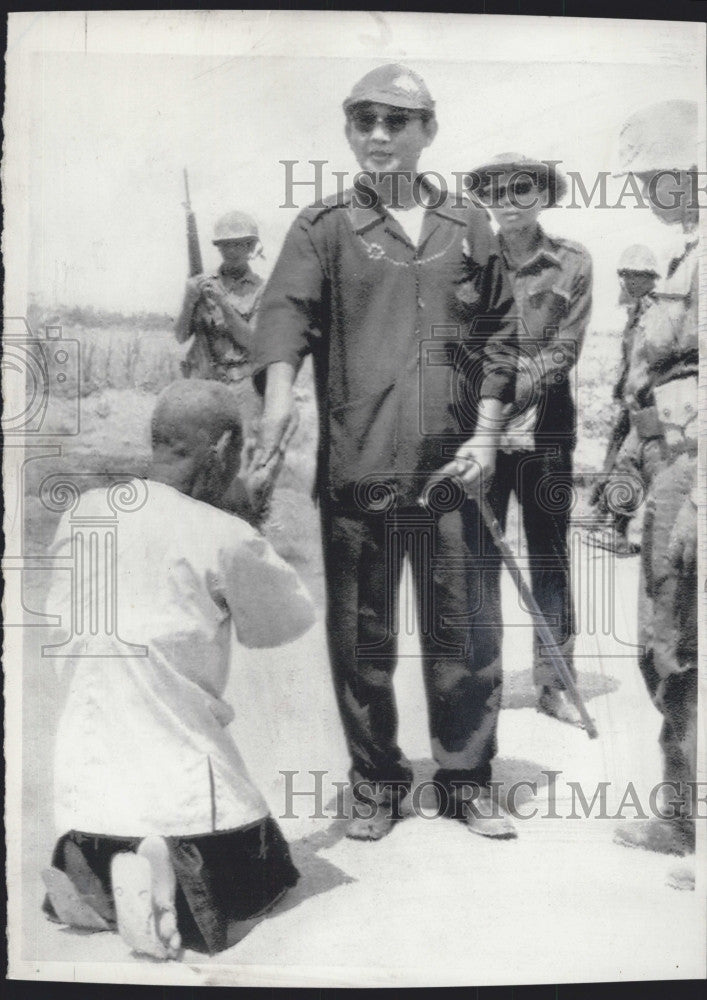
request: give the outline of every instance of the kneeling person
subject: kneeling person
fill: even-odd
[[[88,928],[117,928],[134,950],[162,958],[177,957],[182,945],[214,953],[227,947],[229,926],[269,908],[299,878],[283,835],[250,777],[227,727],[234,713],[223,697],[228,675],[232,625],[243,647],[273,647],[301,636],[314,622],[313,606],[295,574],[250,525],[213,506],[237,472],[242,442],[240,416],[231,391],[218,383],[193,380],[172,384],[159,399],[152,420],[153,459],[142,505],[119,516],[115,584],[116,626],[101,656],[91,655],[84,636],[74,634],[62,649],[67,696],[59,724],[55,757],[55,816],[60,836],[46,878],[45,912],[65,923]],[[91,609],[71,606],[71,573],[55,571],[47,608],[66,623]],[[76,529],[67,513],[59,524],[52,555],[71,557]],[[96,489],[80,497],[81,515],[98,516],[105,511],[105,491]],[[83,583],[86,605],[91,599],[91,579]]]

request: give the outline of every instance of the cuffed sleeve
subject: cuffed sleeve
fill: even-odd
[[[278,556],[266,540],[253,531],[243,538],[235,549],[222,550],[220,562],[221,594],[231,613],[239,642],[249,648],[271,648],[293,641],[302,635],[313,625],[315,618],[314,605],[294,569]]]
[[[508,404],[514,397],[517,363],[518,340],[516,311],[511,284],[502,260],[499,245],[488,223],[484,218],[482,232],[476,235],[476,246],[474,256],[479,267],[482,285],[481,308],[471,327],[472,337],[484,337],[480,387],[478,391],[479,399],[492,398]]]

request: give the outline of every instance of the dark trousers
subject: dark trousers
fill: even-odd
[[[276,821],[270,815],[258,823],[238,830],[193,836],[165,838],[177,879],[176,906],[178,928],[185,947],[215,953],[227,948],[229,928],[235,923],[252,918],[269,909],[287,889],[297,883],[299,874],[291,859],[287,843]],[[52,866],[66,873],[80,896],[100,914],[112,928],[116,927],[116,913],[110,874],[112,857],[119,852],[135,852],[142,838],[121,838],[71,831],[59,839],[52,855]],[[43,909],[51,918],[57,919],[49,898],[44,900]]]
[[[568,531],[572,500],[572,446],[567,440],[552,444],[538,444],[534,452],[498,453],[496,471],[487,497],[501,525],[505,529],[510,493],[514,492],[519,502],[527,544],[532,592],[557,643],[560,647],[574,676],[572,657],[574,642],[574,613],[572,597],[568,545]],[[555,672],[536,631],[534,635],[533,678],[536,686],[564,687]]]
[[[409,554],[413,572],[433,756],[438,766],[436,780],[450,788],[457,781],[484,784],[490,780],[501,695],[501,622],[498,553],[481,522],[477,507],[465,500],[461,508],[433,516],[417,508],[368,513],[326,501],[322,505],[323,542],[327,588],[327,630],[334,686],[352,764],[351,781],[367,780],[380,787],[381,800],[409,788],[413,773],[397,742],[398,719],[393,687],[393,676],[397,661],[398,597],[404,554]]]

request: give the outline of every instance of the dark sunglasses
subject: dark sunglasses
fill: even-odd
[[[519,198],[523,198],[532,192],[534,185],[529,179],[518,179],[507,186],[501,185],[496,188],[489,186],[485,187],[481,193],[482,200],[486,203],[498,203],[508,197],[511,202]]]
[[[379,121],[383,125],[386,131],[392,134],[402,132],[412,120],[421,120],[422,116],[413,112],[394,111],[382,116],[371,110],[354,108],[349,113],[349,118],[356,130],[362,133],[371,133]]]

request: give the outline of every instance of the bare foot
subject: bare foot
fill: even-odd
[[[181,947],[181,939],[177,927],[175,906],[176,878],[170,859],[166,841],[160,837],[148,837],[141,842],[136,853],[121,853],[114,856],[111,866],[111,873],[119,933],[133,951],[163,960],[177,958]]]
[[[170,953],[169,957],[176,957],[181,947],[181,937],[178,932],[175,906],[176,886],[176,877],[165,838],[152,836],[144,839],[139,846],[136,854],[147,858],[150,862],[152,874],[152,892],[153,904],[156,910],[157,932]]]

